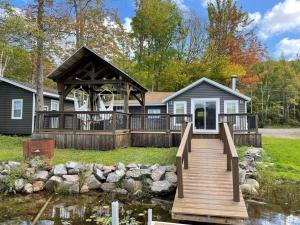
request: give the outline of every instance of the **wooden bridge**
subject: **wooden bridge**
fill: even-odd
[[[225,123],[220,123],[220,138],[205,139],[193,137],[192,130],[192,123],[188,123],[182,134],[182,139],[177,154],[177,162],[178,186],[172,210],[172,218],[181,221],[190,221],[225,224],[242,224],[244,220],[248,218],[246,206],[239,188],[239,174],[238,157],[229,126]]]

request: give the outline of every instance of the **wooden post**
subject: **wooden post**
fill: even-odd
[[[142,113],[143,115],[141,117],[141,129],[144,130],[145,124],[145,116],[144,116],[146,111],[145,108],[145,93],[143,93],[142,96]]]
[[[184,169],[188,169],[188,139],[184,148],[184,154],[183,152],[184,162]]]
[[[189,131],[188,144],[188,152],[191,152],[192,148],[191,145],[192,147],[192,126],[191,126]]]
[[[232,157],[231,156],[230,149],[227,149],[227,170],[230,171],[232,170],[232,166],[231,159]]]
[[[112,225],[119,225],[119,205],[117,200],[116,202],[112,202]]]
[[[75,113],[73,113],[73,132],[74,134],[77,128],[77,114]]]
[[[183,185],[182,168],[182,157],[176,157],[176,161],[177,173],[177,180],[178,194],[178,198],[182,198],[184,197],[183,190]]]
[[[129,113],[129,85],[126,81],[125,85],[124,96],[124,111],[125,113]]]
[[[60,112],[64,112],[64,85],[62,83],[58,83],[58,87],[59,101],[59,110]],[[59,128],[62,129],[64,128],[64,114],[62,114],[64,113],[60,114],[59,124]]]
[[[258,134],[258,114],[255,114],[255,126],[256,134]]]
[[[232,170],[233,186],[233,199],[235,202],[239,202],[240,201],[240,197],[239,182],[239,166],[238,157],[233,157],[232,160]]]
[[[181,140],[183,136],[186,128],[186,122],[183,122],[181,128]]]

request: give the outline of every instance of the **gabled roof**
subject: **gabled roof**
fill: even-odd
[[[206,82],[211,85],[223,90],[229,93],[239,97],[247,101],[250,101],[251,99],[251,98],[241,93],[221,84],[209,79],[205,77],[204,77],[200,79],[182,89],[176,92],[172,95],[168,97],[163,100],[163,103],[165,103],[170,100],[181,94],[198,85],[204,82]]]
[[[5,82],[12,85],[28,91],[34,93],[36,93],[36,90],[34,85],[30,83],[22,82],[6,78],[2,77],[0,77],[0,82]],[[52,97],[56,98],[60,98],[59,97],[57,90],[53,89],[50,89],[45,87],[44,90],[44,96]],[[73,100],[73,99],[68,97],[67,99],[69,100]]]
[[[173,92],[147,92],[145,95],[145,105],[148,106],[164,106],[165,104],[163,102],[164,99],[173,94],[175,93]],[[140,106],[140,103],[136,100],[129,100],[129,106]],[[114,103],[114,105],[118,106],[122,106],[124,104],[124,100],[115,100]]]
[[[53,71],[48,75],[48,78],[53,79],[51,80],[57,81],[73,68],[77,66],[80,62],[84,62],[85,59],[93,59],[100,64],[108,68],[116,74],[124,79],[128,80],[129,81],[136,86],[145,92],[149,91],[126,73],[115,66],[100,56],[92,50],[85,46],[82,46],[72,55]]]

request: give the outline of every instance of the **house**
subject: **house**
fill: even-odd
[[[232,87],[230,88],[207,78],[202,78],[180,90],[176,92],[146,92],[145,99],[146,113],[151,114],[159,114],[163,113],[174,114],[189,114],[192,116],[193,126],[193,133],[218,133],[219,129],[218,124],[220,119],[220,115],[227,114],[247,113],[247,103],[252,99],[236,90],[236,76],[232,76]],[[137,100],[129,100],[129,112],[134,114],[142,112],[141,107]],[[182,123],[178,116],[175,120],[173,120],[171,126]],[[121,101],[116,101],[115,104],[117,110],[122,105]],[[243,127],[241,126],[247,126],[241,122],[235,126]]]
[[[0,77],[0,134],[6,134],[29,135],[34,132],[34,126],[36,106],[36,90],[34,86],[29,83],[25,83],[2,77]],[[56,90],[45,89],[44,94],[44,111],[59,111],[59,96]],[[73,110],[74,106],[73,99],[67,97],[65,104],[65,110]]]

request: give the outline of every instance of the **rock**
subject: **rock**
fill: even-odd
[[[77,162],[70,161],[66,163],[66,167],[68,171],[68,174],[72,175],[77,174],[78,174],[80,170],[84,170],[85,168],[86,167],[82,164]]]
[[[239,172],[239,180],[240,184],[244,184],[245,183],[246,175],[246,170],[240,169]]]
[[[24,187],[26,183],[26,181],[24,179],[20,178],[21,179],[16,179],[14,183],[15,190],[17,191],[21,191]]]
[[[140,167],[135,163],[131,163],[127,165],[126,168],[130,170],[134,169],[138,169]]]
[[[98,189],[101,187],[101,181],[100,183],[94,175],[90,175],[90,176],[86,178],[86,183],[89,189],[89,190]]]
[[[159,167],[153,170],[151,176],[151,177],[153,181],[157,181],[161,180],[161,179],[165,173],[165,171],[166,171],[164,167],[159,166]]]
[[[81,193],[85,193],[89,192],[89,188],[87,184],[85,184],[81,187],[80,192]]]
[[[126,177],[138,179],[139,178],[142,176],[141,171],[140,169],[130,169],[132,170],[128,170],[126,173]]]
[[[251,185],[251,187],[257,190],[259,189],[259,183],[254,179],[247,179],[245,183]]]
[[[23,191],[25,194],[29,194],[33,193],[33,188],[32,184],[28,183],[27,182],[24,186]]]
[[[151,173],[152,174],[150,169],[140,169],[140,171],[141,175],[147,177],[151,177]]]
[[[45,186],[45,183],[42,181],[35,181],[32,186],[33,188],[33,192],[36,192],[44,190]]]
[[[29,163],[30,167],[31,167],[35,168],[39,166],[40,162],[40,159],[38,157],[34,157],[36,158],[31,159]]]
[[[246,170],[248,165],[247,162],[240,162],[239,165],[240,168],[244,170]]]
[[[78,183],[79,181],[79,176],[77,175],[64,175],[62,176],[65,181],[72,183]]]
[[[119,170],[126,170],[126,168],[124,164],[120,162],[116,165],[118,171]]]
[[[115,172],[108,174],[106,181],[110,183],[115,183],[119,181],[125,174],[125,171],[123,170],[116,170]]]
[[[146,178],[145,182],[149,185],[147,186],[151,186],[153,182],[151,178]]]
[[[105,176],[114,171],[115,171],[116,168],[113,166],[103,166],[102,170],[103,170]]]
[[[142,164],[140,167],[140,169],[148,169],[152,166],[149,164]]]
[[[103,169],[103,165],[101,164],[94,164],[94,173],[98,168],[98,170],[102,170]]]
[[[10,168],[15,168],[21,165],[21,163],[19,162],[13,161],[9,161],[8,164]]]
[[[117,188],[111,191],[114,193],[124,195],[128,194],[128,191],[124,189],[120,188]]]
[[[132,193],[134,193],[138,191],[142,190],[142,185],[141,181],[137,181],[131,178],[124,180],[122,185],[124,189],[125,188],[128,191]]]
[[[176,173],[177,168],[175,167],[177,166],[171,165],[167,165],[166,167],[165,165],[166,172],[172,172]]]
[[[114,183],[102,183],[101,186],[102,191],[106,192],[110,192],[116,188],[116,184]]]
[[[46,181],[49,175],[49,172],[45,170],[40,170],[36,172],[35,179],[37,180]]]
[[[159,166],[159,164],[153,164],[155,165],[150,166],[149,170],[150,168],[150,170],[154,170],[158,168]]]
[[[240,188],[243,194],[256,194],[256,190],[251,187],[251,185],[247,184],[242,184],[241,186],[240,184]]]
[[[61,177],[57,176],[52,176],[46,183],[46,190],[51,192],[55,191],[55,190],[63,181],[63,179]]]
[[[65,180],[65,182],[64,180],[62,184],[63,190],[61,190],[65,193],[79,193],[79,182],[74,182],[76,183],[70,182],[69,182]]]
[[[4,175],[8,175],[9,171],[10,170],[5,169],[3,170],[2,170],[1,174]]]
[[[173,172],[166,172],[165,177],[165,178],[169,183],[173,184],[177,183],[177,175]]]
[[[68,175],[67,174],[67,170],[64,164],[57,164],[59,165],[55,165],[53,170],[53,174],[56,176]]]
[[[97,168],[96,168],[94,172],[97,179],[101,181],[105,181],[106,180],[106,176],[105,178],[103,171]]]
[[[151,191],[156,194],[162,194],[160,193],[170,192],[172,189],[172,184],[167,181],[168,180],[164,180],[162,181],[156,181],[152,183],[151,187]]]
[[[36,172],[35,168],[26,168],[24,175],[25,178],[30,179],[34,179],[36,174]]]

